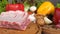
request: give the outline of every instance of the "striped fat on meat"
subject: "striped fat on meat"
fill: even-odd
[[[29,14],[28,16],[27,12],[19,11],[11,11],[7,12],[2,12],[0,15],[0,27],[9,28],[17,29],[21,30],[25,30],[29,24],[30,22],[29,18],[28,20]]]

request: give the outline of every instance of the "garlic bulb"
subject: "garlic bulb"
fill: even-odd
[[[51,24],[53,22],[51,20],[46,17],[44,17],[44,20],[46,24]]]
[[[28,19],[30,19],[30,21],[35,21],[37,19],[34,17],[34,13],[30,15],[29,15]]]
[[[36,7],[36,6],[31,6],[30,9],[30,11],[34,12],[34,10],[35,12],[37,8]]]

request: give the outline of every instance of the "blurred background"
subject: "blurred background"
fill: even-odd
[[[58,3],[60,3],[60,0],[48,0],[46,1],[50,1],[55,5]],[[17,1],[19,3],[20,2],[25,0],[14,0]],[[8,0],[10,4],[11,2],[12,4],[12,0]],[[31,0],[29,0],[29,1],[30,1]]]
[[[56,6],[57,3],[60,3],[60,0],[0,0],[0,13],[3,11],[5,11],[5,6],[8,4],[20,3],[24,4],[27,5],[25,4],[34,5],[38,7],[45,1],[50,1]],[[27,1],[27,2],[26,3],[26,1]]]

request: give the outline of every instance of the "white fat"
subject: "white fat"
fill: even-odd
[[[2,12],[0,16],[0,21],[4,21],[15,22],[19,22],[25,19],[28,15],[26,12],[22,11],[10,11],[8,12]],[[25,15],[24,16],[24,14],[25,14]]]

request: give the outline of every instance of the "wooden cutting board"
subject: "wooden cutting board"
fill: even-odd
[[[52,27],[55,25],[46,25],[41,29],[43,29],[43,33],[46,34],[60,34],[60,29],[58,28]]]
[[[23,31],[12,29],[0,28],[0,34],[36,34],[38,32],[38,28],[36,24],[32,23],[31,24],[30,23],[25,31]],[[41,28],[40,31],[38,34],[41,34]]]

